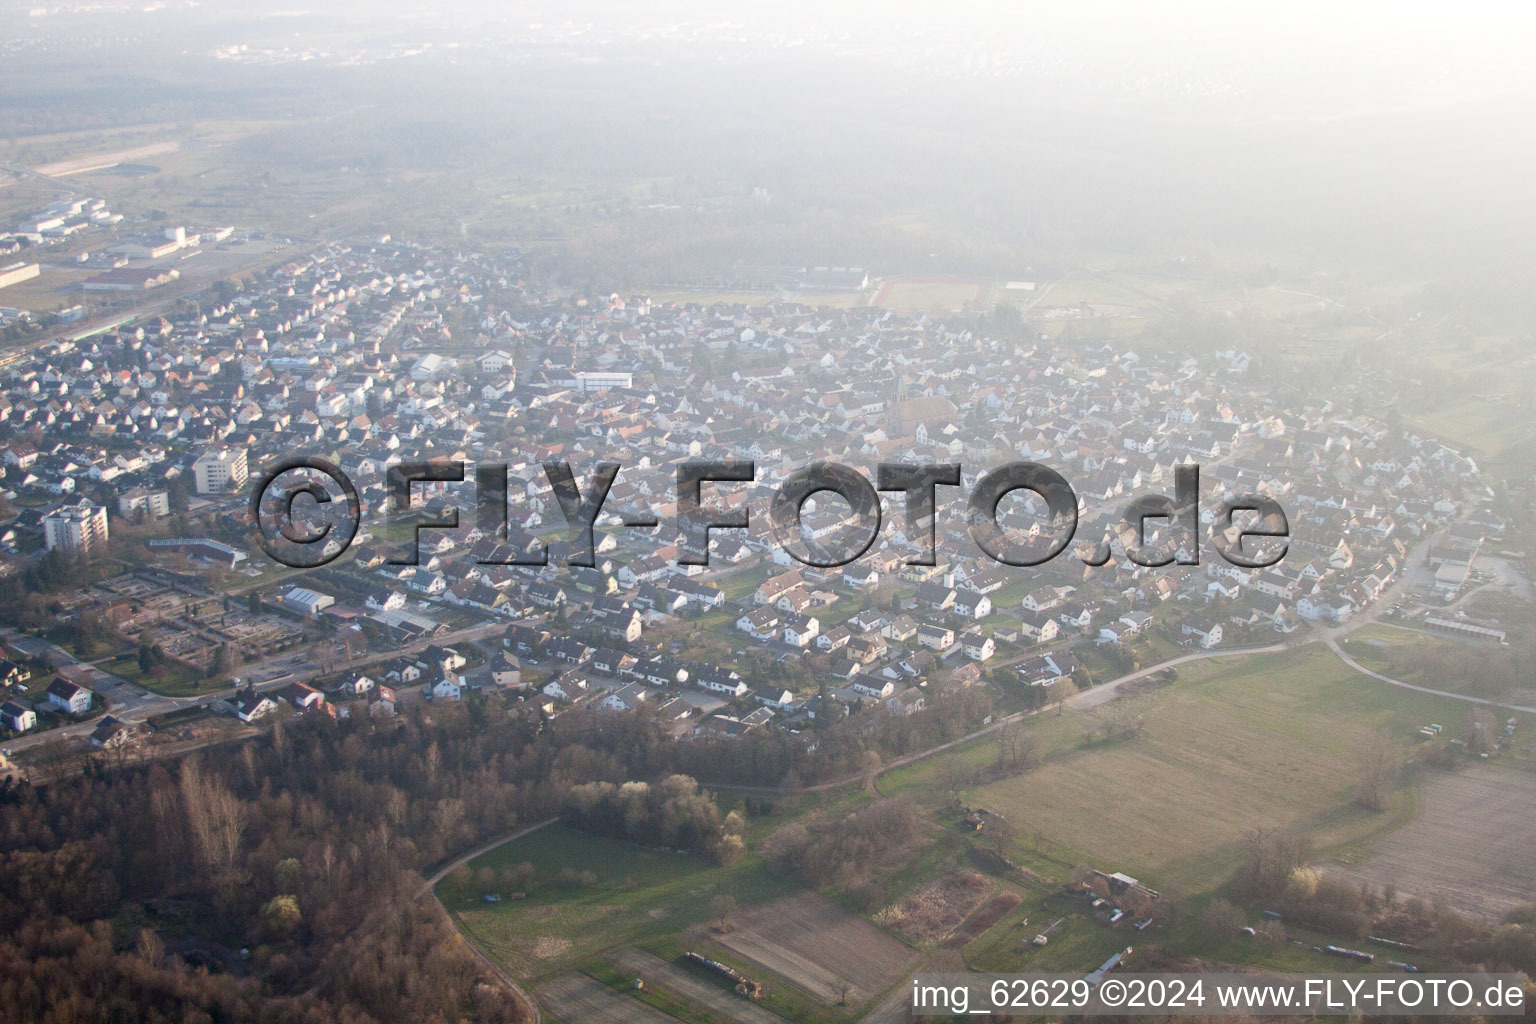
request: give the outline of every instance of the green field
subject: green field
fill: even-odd
[[[967,802],[1003,813],[1019,827],[1043,835],[1059,860],[1082,859],[1106,870],[1126,870],[1166,893],[1195,894],[1221,886],[1239,862],[1241,837],[1250,828],[1289,828],[1309,831],[1318,850],[1338,849],[1361,842],[1408,819],[1414,806],[1411,787],[1399,787],[1385,813],[1360,811],[1353,803],[1365,748],[1381,737],[1406,761],[1416,729],[1428,722],[1461,723],[1471,708],[1448,700],[1395,689],[1360,676],[1315,644],[1296,651],[1186,666],[1174,687],[1114,702],[1115,714],[1143,716],[1147,735],[1117,746],[1088,748],[1055,758],[1027,775],[966,791]]]
[[[1467,650],[1469,645],[1387,625],[1371,625],[1356,631],[1340,642],[1343,649],[1363,666],[1406,682],[1455,692],[1463,689],[1464,678],[1441,678],[1429,670],[1427,665],[1415,658],[1426,653],[1451,649]]]
[[[126,654],[98,664],[102,670],[116,675],[161,695],[173,697],[183,697],[216,690],[223,684],[206,678],[197,670],[179,663],[173,663],[165,667],[158,676],[148,676],[141,672],[136,654]]]
[[[660,852],[555,826],[531,834],[495,849],[470,863],[471,873],[487,867],[498,870],[527,861],[537,872],[526,899],[486,904],[473,884],[466,886],[453,874],[438,885],[437,894],[465,932],[518,975],[533,979],[551,976],[595,954],[665,937],[708,919],[713,898],[728,892],[741,907],[795,891],[796,886],[767,874],[750,855],[732,867],[720,867],[690,856]],[[562,882],[558,876],[566,868],[595,873],[598,882],[584,886]]]

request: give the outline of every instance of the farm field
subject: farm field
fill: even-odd
[[[918,952],[815,893],[802,893],[743,910],[734,917],[732,930],[714,938],[719,944],[793,984],[827,1004],[842,1002],[847,988],[846,1002],[851,1005],[867,1002],[898,981],[917,960]]]
[[[582,974],[570,972],[535,990],[535,995],[548,1016],[561,1024],[676,1024],[677,1019],[631,997],[625,995]]]
[[[665,853],[553,826],[528,835],[489,852],[468,864],[470,876],[486,868],[497,872],[527,861],[536,870],[525,899],[483,903],[477,888],[451,875],[438,885],[438,895],[463,930],[516,975],[533,979],[548,977],[602,951],[677,932],[708,917],[713,896],[729,892],[742,907],[793,891],[798,887],[765,873],[751,856],[728,868],[679,854]],[[590,884],[560,879],[564,870],[597,876]]]
[[[931,944],[949,938],[992,892],[992,882],[975,871],[956,870],[930,881],[909,894],[899,903],[887,908],[876,919],[914,944]]]
[[[1461,724],[1471,706],[1389,687],[1357,674],[1316,644],[1298,650],[1188,666],[1172,687],[1129,696],[1114,703],[1117,715],[1141,715],[1146,736],[1122,744],[1070,750],[1025,775],[966,791],[966,802],[998,812],[1047,839],[1059,860],[1083,859],[1107,870],[1124,870],[1175,896],[1208,891],[1225,882],[1239,861],[1242,835],[1252,828],[1297,827],[1308,829],[1320,851],[1358,842],[1406,820],[1412,813],[1413,791],[1399,788],[1385,814],[1366,813],[1353,805],[1364,750],[1380,738],[1406,760],[1415,730],[1430,721]]]
[[[1536,900],[1536,773],[1480,763],[1462,771],[1434,773],[1422,782],[1419,815],[1409,824],[1373,844],[1366,859],[1349,867],[1330,868],[1353,882],[1366,881],[1379,888],[1392,883],[1404,897],[1416,896],[1431,902],[1441,902],[1474,919],[1493,923],[1514,905]]]
[[[611,962],[627,975],[644,980],[647,988],[656,987],[703,1009],[719,1020],[733,1021],[737,1024],[787,1024],[783,1018],[739,996],[722,984],[714,984],[647,952],[629,948],[612,957]]]

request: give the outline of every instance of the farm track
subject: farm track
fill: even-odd
[[[549,1004],[552,1012],[565,1024],[678,1024],[677,1019],[637,999],[624,995],[604,984],[578,972],[569,972],[537,989],[538,997]]]
[[[1536,714],[1536,707],[1505,703],[1486,698],[1440,690],[1406,682],[1374,671],[1362,665],[1340,647],[1336,640],[1330,639],[1326,641],[1329,648],[1349,667],[1365,675],[1394,686],[1430,695],[1486,706],[1532,714]]]
[[[736,912],[731,932],[714,936],[713,941],[792,984],[823,1003],[858,1005],[874,999],[902,978],[918,959],[917,951],[831,901],[812,892],[803,892]]]
[[[653,985],[705,1010],[713,1016],[743,1024],[788,1024],[783,1018],[718,985],[712,984],[654,955],[635,948],[628,948],[610,957],[610,961],[621,970],[643,980],[648,987]]]

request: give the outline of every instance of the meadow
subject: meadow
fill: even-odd
[[[497,872],[527,861],[536,870],[525,899],[486,903],[472,877],[448,876],[438,886],[438,896],[465,932],[516,973],[533,979],[552,975],[598,953],[677,933],[708,918],[715,896],[728,894],[743,907],[794,891],[799,887],[770,875],[750,856],[727,868],[681,854],[653,850],[556,826],[537,831],[489,852],[471,863],[471,874],[487,868]],[[590,872],[596,881],[561,880],[566,872]]]

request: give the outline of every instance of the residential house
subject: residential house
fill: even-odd
[[[515,656],[505,652],[498,652],[489,665],[489,672],[493,686],[499,689],[518,688],[521,684],[521,665],[519,659]]]
[[[94,695],[92,691],[62,678],[56,678],[51,682],[46,691],[47,698],[50,705],[59,710],[72,715],[86,714],[91,708]]]
[[[1181,625],[1181,634],[1185,636],[1194,637],[1201,647],[1208,649],[1217,645],[1223,640],[1223,628],[1221,624],[1199,615],[1191,615],[1184,620]]]
[[[8,701],[0,705],[0,728],[17,733],[29,731],[37,725],[37,719],[35,712],[31,709],[13,701]]]
[[[250,723],[258,720],[278,710],[278,706],[271,698],[251,688],[247,688],[236,695],[233,704],[236,716],[241,722]]]
[[[961,632],[959,639],[965,655],[975,661],[987,661],[996,654],[996,647],[992,637],[988,635],[978,626],[971,626]]]
[[[785,616],[782,637],[784,642],[791,646],[801,648],[809,646],[820,632],[820,622],[814,616],[790,614]]]
[[[1020,625],[1021,635],[1031,643],[1047,643],[1056,639],[1060,631],[1057,621],[1048,611],[1038,610],[1026,610],[1021,614]]]
[[[956,640],[955,631],[947,627],[926,624],[919,627],[917,631],[917,639],[919,644],[942,654],[947,652],[954,647]]]
[[[109,715],[103,718],[89,736],[89,743],[99,749],[118,749],[127,745],[136,739],[139,733],[138,729]]]

